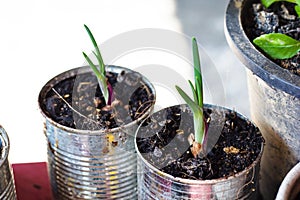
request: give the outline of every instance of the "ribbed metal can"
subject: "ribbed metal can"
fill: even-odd
[[[133,72],[139,74],[142,82],[146,84],[154,96],[154,100],[141,117],[127,124],[110,130],[100,131],[93,131],[70,128],[57,123],[47,116],[41,108],[41,111],[45,118],[45,125],[44,132],[47,140],[48,164],[48,170],[53,194],[56,199],[128,199],[132,200],[137,198],[137,174],[136,176],[137,165],[136,154],[134,146],[134,135],[138,126],[138,123],[152,112],[155,100],[155,90],[151,83],[139,73]],[[92,72],[89,67],[80,67],[82,68],[73,69],[57,76],[48,82],[40,92],[39,103],[41,107],[42,100],[52,87],[60,81],[80,73]],[[116,66],[107,66],[106,70],[110,72],[121,73],[122,70],[134,72],[128,69]]]
[[[208,180],[194,180],[175,177],[160,170],[143,157],[142,153],[138,151],[137,140],[135,140],[135,148],[137,149],[138,171],[138,199],[143,200],[201,200],[231,200],[235,199],[250,200],[256,200],[260,198],[259,185],[259,180],[260,162],[263,151],[263,144],[262,144],[260,153],[256,159],[252,164],[242,171],[233,175],[227,177]],[[223,111],[229,110],[229,109],[217,106],[206,104],[204,107],[214,110],[215,109]],[[237,113],[237,116],[243,119],[247,119],[245,117]],[[139,127],[136,134],[136,138],[140,137],[139,131]]]
[[[8,160],[8,157],[10,145],[8,136],[6,132],[2,126],[0,124],[0,149],[2,149],[0,156],[0,199],[3,200],[13,200],[17,199],[16,194],[14,180],[11,166]]]

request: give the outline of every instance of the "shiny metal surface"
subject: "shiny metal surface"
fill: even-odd
[[[128,199],[132,200],[137,198],[136,155],[134,147],[134,134],[137,128],[137,123],[148,115],[152,110],[154,105],[154,101],[152,105],[142,117],[135,121],[120,127],[105,131],[93,131],[74,129],[62,126],[49,118],[42,113],[45,117],[45,127],[44,131],[48,145],[48,169],[53,193],[56,199]],[[53,85],[63,78],[70,77],[80,70],[75,69],[58,76],[50,82],[41,90],[39,103]],[[108,66],[107,71],[120,72],[124,68],[113,66],[115,67]],[[153,86],[144,78],[141,79],[147,83],[155,97],[155,92]],[[87,67],[82,67],[79,73],[84,73],[91,70]]]
[[[261,156],[263,151],[263,144],[262,146],[261,152],[255,161],[246,169],[232,176],[222,178],[209,180],[193,180],[174,177],[161,171],[147,161],[138,150],[137,152],[138,158],[138,198],[142,200],[155,200],[159,199],[170,200],[174,199],[179,200],[202,199],[203,200],[224,200],[241,199],[254,200],[259,199],[259,181],[258,183]],[[208,105],[212,109],[227,109],[221,107]],[[238,116],[245,119],[243,116],[239,115]]]
[[[6,132],[2,126],[0,124],[0,145],[2,149],[2,152],[0,156],[0,199],[3,200],[13,200],[17,198],[15,188],[13,175],[11,166],[10,165],[8,159],[9,150],[10,146],[9,139]]]

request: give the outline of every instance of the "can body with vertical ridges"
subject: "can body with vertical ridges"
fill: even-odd
[[[0,155],[0,199],[3,200],[15,200],[16,198],[16,194],[14,180],[11,166],[8,160],[8,156],[10,144],[9,141],[8,136],[5,130],[0,126],[0,150],[1,148]]]
[[[141,79],[148,87],[154,97],[153,103],[151,104],[140,118],[132,122],[110,130],[83,130],[66,127],[55,122],[48,116],[43,113],[43,108],[41,111],[45,118],[45,124],[44,132],[46,137],[48,160],[48,170],[52,189],[55,199],[128,199],[132,200],[137,198],[137,180],[136,171],[137,165],[136,154],[134,146],[134,134],[137,128],[137,123],[149,115],[153,108],[155,99],[155,94],[154,87],[143,76]],[[39,97],[39,105],[53,85],[63,78],[67,78],[77,73],[91,72],[89,67],[82,67],[61,74],[47,83],[42,90]],[[119,73],[123,70],[128,69],[115,66],[108,66],[107,70]]]

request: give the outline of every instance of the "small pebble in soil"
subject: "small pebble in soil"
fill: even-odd
[[[257,23],[257,27],[256,28],[266,33],[271,33],[275,31],[278,28],[279,24],[279,20],[277,15],[274,15],[274,13],[270,13],[263,11],[259,11],[261,12],[256,13],[256,15],[254,19]]]
[[[224,147],[223,150],[226,154],[236,154],[240,152],[240,150],[239,149],[232,146],[228,147]]]
[[[162,155],[162,151],[157,147],[155,147],[153,152],[154,156],[159,157],[163,156]]]

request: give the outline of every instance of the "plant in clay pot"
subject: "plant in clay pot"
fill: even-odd
[[[12,169],[10,164],[8,160],[8,157],[10,145],[8,136],[6,132],[2,126],[0,124],[0,199],[6,199],[13,200],[17,199]]]
[[[259,198],[258,183],[259,164],[264,144],[264,140],[256,126],[243,116],[232,110],[215,105],[203,104],[202,79],[200,67],[200,61],[196,39],[194,37],[192,41],[193,46],[194,70],[195,83],[189,82],[192,89],[193,97],[193,101],[178,85],[176,88],[187,104],[177,105],[163,109],[150,115],[139,127],[136,134],[135,144],[138,156],[138,195],[139,199],[255,199]]]
[[[247,74],[251,113],[252,118],[259,128],[263,135],[266,141],[266,147],[262,156],[261,169],[261,190],[265,199],[274,199],[281,182],[288,171],[299,161],[300,157],[299,153],[300,149],[299,134],[300,125],[299,121],[300,115],[300,41],[300,29],[299,0],[249,0],[239,1],[231,0],[228,5],[226,13],[226,38],[231,48],[245,66]]]
[[[39,105],[41,112],[45,119],[45,133],[48,144],[48,166],[52,190],[56,199],[136,199],[136,157],[133,137],[139,122],[149,115],[153,108],[156,96],[153,85],[141,74],[127,68],[104,64],[99,48],[89,28],[84,26],[95,48],[93,53],[99,65],[94,64],[91,58],[84,52],[83,56],[90,65],[69,70],[52,78],[41,90],[39,96]]]

